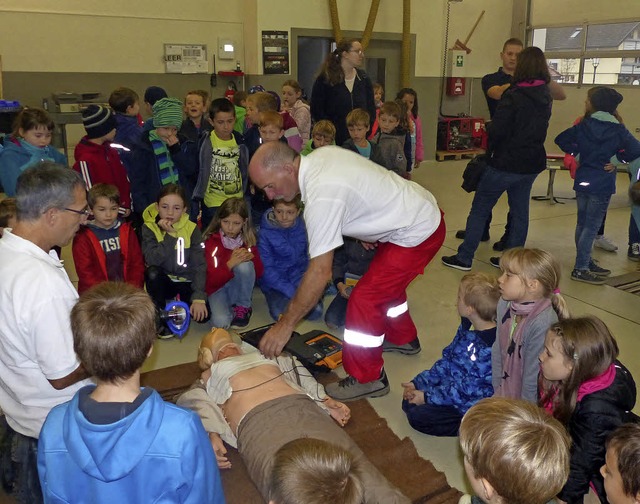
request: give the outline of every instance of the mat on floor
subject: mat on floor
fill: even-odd
[[[640,296],[640,272],[631,272],[622,275],[608,278],[605,284],[635,295]]]
[[[415,503],[424,504],[456,504],[462,494],[448,485],[445,475],[435,469],[431,463],[419,456],[412,441],[408,438],[399,439],[388,426],[386,421],[378,415],[367,400],[360,400],[349,404],[352,411],[352,419],[345,429],[372,462],[387,478]],[[196,362],[143,373],[141,379],[143,385],[155,388],[166,400],[173,401],[175,396],[190,386],[200,373]],[[232,469],[221,472],[227,504],[256,504],[264,502],[249,477],[237,451],[229,447],[228,456],[233,465]]]

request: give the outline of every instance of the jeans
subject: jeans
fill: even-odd
[[[506,249],[524,246],[527,237],[529,221],[529,202],[532,185],[538,174],[523,174],[501,171],[488,166],[476,190],[471,209],[467,221],[464,242],[458,247],[457,258],[464,264],[471,265],[476,250],[481,240],[485,225],[495,205],[502,194],[506,191],[508,198],[510,221],[506,245]]]
[[[228,328],[234,318],[233,305],[242,306],[248,308],[252,306],[252,294],[256,276],[254,265],[252,261],[247,261],[236,265],[233,269],[234,277],[230,279],[227,283],[208,297],[211,313],[210,323],[211,327]]]
[[[267,302],[269,312],[272,318],[277,321],[279,317],[285,310],[291,299],[280,292],[276,290],[263,289],[263,293]],[[313,321],[321,318],[324,310],[322,297],[317,304],[305,315],[304,319]]]
[[[329,305],[325,314],[325,322],[330,328],[335,329],[343,327],[345,324],[348,299],[344,298],[339,292]]]
[[[577,223],[575,233],[575,239],[577,254],[574,269],[579,270],[588,270],[591,260],[591,252],[594,241],[603,219],[606,214],[611,196],[611,194],[602,195],[576,191],[577,211]]]

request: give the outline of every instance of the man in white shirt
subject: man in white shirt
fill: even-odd
[[[357,154],[338,147],[324,147],[303,158],[283,144],[272,143],[263,145],[253,157],[249,169],[252,180],[270,198],[291,201],[299,192],[305,205],[304,215],[309,237],[310,264],[299,287],[282,317],[262,338],[259,348],[269,357],[278,355],[288,341],[295,326],[317,302],[331,277],[334,250],[343,243],[343,236],[349,236],[361,241],[364,248],[377,247],[377,251],[368,271],[357,284],[349,299],[345,324],[343,362],[348,377],[326,388],[328,395],[343,401],[384,395],[390,390],[381,358],[384,349],[412,355],[421,351],[416,328],[409,314],[406,293],[407,286],[426,266],[442,245],[446,230],[442,214],[433,195],[417,184],[406,180]]]
[[[0,406],[6,418],[5,435],[11,437],[13,452],[25,453],[26,457],[18,461],[16,480],[28,487],[14,488],[18,502],[41,502],[37,471],[35,447],[45,418],[53,406],[70,400],[76,391],[85,384],[86,373],[79,363],[74,352],[69,315],[78,295],[53,248],[68,245],[88,214],[85,186],[78,173],[52,162],[41,162],[23,172],[18,181],[16,194],[17,204],[17,223],[12,230],[5,229],[0,246]],[[17,450],[17,446],[24,446],[25,450]]]

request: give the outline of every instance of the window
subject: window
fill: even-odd
[[[621,23],[586,23],[582,25],[569,25],[557,27],[543,27],[533,28],[531,32],[532,43],[544,51],[548,61],[552,80],[565,83],[638,85],[640,81],[640,20]]]

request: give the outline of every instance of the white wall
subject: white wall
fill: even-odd
[[[191,0],[184,2],[161,0],[112,0],[108,2],[93,0],[30,0],[26,2],[19,0],[4,0],[0,5],[0,49],[4,72],[83,72],[106,73],[164,73],[163,43],[196,44],[207,44],[209,60],[216,49],[218,36],[234,39],[239,45],[239,54],[244,55],[243,38],[243,3],[217,0]],[[228,68],[235,67],[235,61],[226,63]]]
[[[510,36],[512,8],[512,0],[468,0],[461,3],[451,3],[450,15],[449,48],[457,39],[464,40],[482,10],[487,10],[468,45],[473,49],[468,61],[470,75],[481,76],[495,69],[499,63],[498,56],[504,41]],[[413,0],[410,31],[416,34],[416,52],[415,73],[416,77],[436,77],[442,75],[442,64],[447,4],[446,0]],[[259,34],[263,30],[288,30],[292,28],[331,29],[330,13],[327,0],[306,0],[302,2],[292,2],[288,0],[257,1],[257,27]],[[363,32],[367,20],[370,1],[343,1],[338,1],[340,24],[343,31]],[[383,0],[380,5],[374,28],[374,32],[402,33],[402,0]],[[261,42],[258,37],[255,51],[261,55]]]

